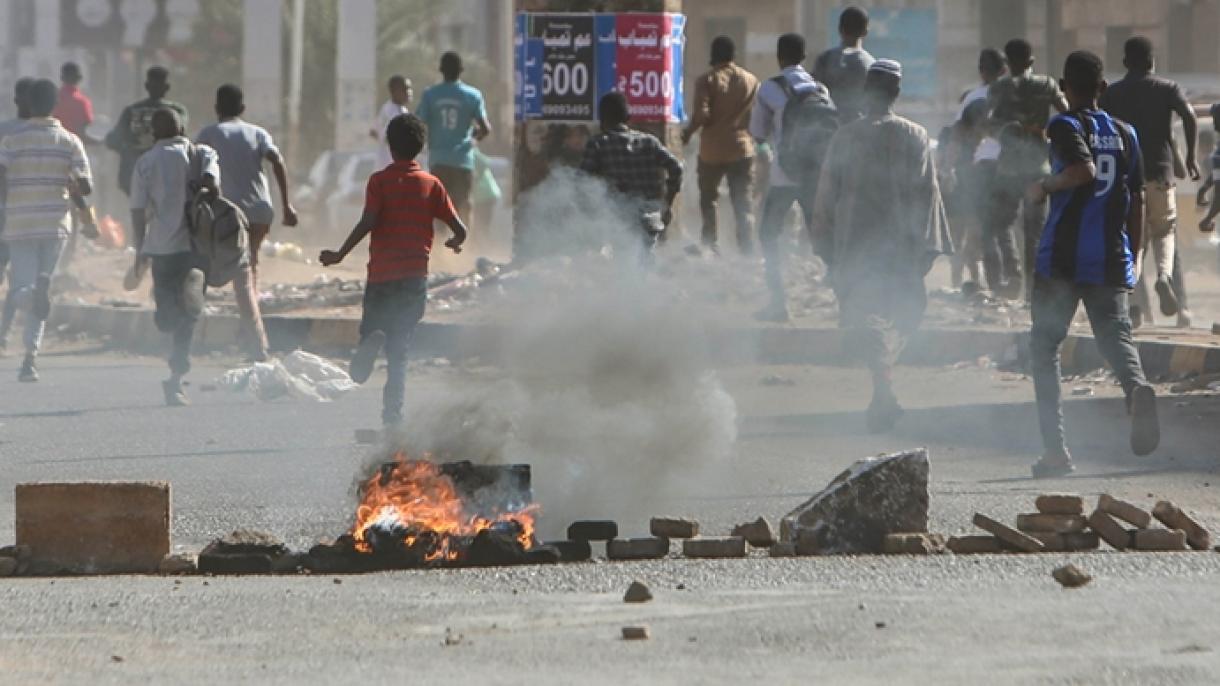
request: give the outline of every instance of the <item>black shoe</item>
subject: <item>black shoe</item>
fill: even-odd
[[[377,329],[362,339],[350,363],[349,373],[353,381],[359,384],[365,383],[372,374],[377,358],[386,339],[385,333]]]
[[[38,382],[40,378],[35,363],[35,357],[32,355],[27,355],[24,360],[19,372],[18,378],[19,382],[26,383]]]
[[[1129,308],[1129,316],[1131,323],[1132,329],[1136,329],[1141,328],[1144,322],[1143,321],[1142,309],[1140,305],[1131,305]]]
[[[1132,392],[1129,404],[1132,421],[1130,443],[1133,453],[1138,456],[1147,456],[1154,452],[1159,445],[1160,433],[1155,391],[1151,386],[1144,385],[1138,387]]]
[[[51,280],[49,275],[40,275],[37,279],[33,294],[31,314],[37,319],[45,321],[49,316],[51,308],[50,293]]]
[[[1069,475],[1075,471],[1070,455],[1065,452],[1061,454],[1047,454],[1031,467],[1031,472],[1034,479],[1054,478]]]
[[[1159,277],[1156,282],[1155,287],[1159,300],[1161,313],[1166,316],[1174,316],[1178,314],[1180,308],[1170,280],[1166,277]]]
[[[187,315],[192,318],[197,318],[202,314],[205,303],[204,291],[205,285],[205,276],[202,270],[192,267],[183,278],[182,305]]]
[[[164,396],[166,405],[172,407],[182,407],[190,404],[185,394],[180,381],[170,379],[162,382]]]
[[[874,398],[866,413],[866,426],[869,433],[877,434],[891,431],[902,417],[905,412],[894,396],[890,395]]]
[[[757,321],[773,323],[786,323],[790,321],[790,314],[785,304],[779,303],[774,303],[757,312],[754,317]]]

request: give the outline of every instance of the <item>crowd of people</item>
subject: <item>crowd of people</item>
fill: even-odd
[[[903,413],[892,386],[893,366],[927,308],[925,280],[938,256],[952,256],[951,274],[964,291],[1029,302],[1032,313],[1032,367],[1045,453],[1033,469],[1035,477],[1071,472],[1060,407],[1059,349],[1082,301],[1099,344],[1130,400],[1133,451],[1149,455],[1159,443],[1155,398],[1132,342],[1132,329],[1150,316],[1147,295],[1128,302],[1132,289],[1140,294],[1145,262],[1163,314],[1190,325],[1177,239],[1176,179],[1198,177],[1196,116],[1177,85],[1156,75],[1152,43],[1138,36],[1125,43],[1126,78],[1108,87],[1101,58],[1083,50],[1070,54],[1058,79],[1035,73],[1032,46],[1020,38],[979,54],[979,84],[964,93],[955,118],[935,146],[923,127],[895,113],[904,74],[900,62],[875,58],[863,47],[870,26],[867,11],[851,6],[839,16],[840,44],[817,56],[808,72],[805,39],[794,32],[777,38],[777,74],[762,81],[735,62],[735,45],[722,35],[711,42],[711,68],[694,81],[692,115],[681,135],[684,145],[699,135],[697,174],[703,250],[719,253],[717,205],[721,182],[728,180],[739,251],[749,256],[760,245],[769,300],[757,317],[775,323],[789,320],[784,281],[784,223],[794,206],[800,210],[806,245],[825,263],[851,350],[863,357],[874,381],[867,426],[878,433],[892,428]],[[172,406],[187,403],[182,385],[205,288],[233,284],[242,317],[242,340],[252,360],[269,353],[257,298],[258,255],[275,217],[265,164],[278,182],[283,225],[296,225],[283,156],[266,130],[245,120],[242,89],[229,83],[216,90],[215,122],[188,139],[186,108],[168,99],[169,71],[157,66],[147,71],[147,98],[126,108],[104,143],[119,154],[118,186],[129,196],[136,258],[126,280],[133,290],[151,270],[158,328],[174,338],[164,399]],[[366,237],[370,237],[368,277],[352,378],[366,382],[383,348],[390,363],[382,417],[388,427],[402,421],[407,347],[423,314],[434,221],[453,232],[445,245],[458,253],[469,231],[478,142],[491,132],[481,92],[461,80],[462,58],[448,52],[440,59],[441,82],[425,90],[414,113],[412,81],[395,75],[371,135],[384,157],[368,181],[363,215],[339,249],[320,253],[322,265],[339,264]],[[80,69],[65,64],[60,88],[48,80],[21,79],[16,86],[17,120],[0,124],[0,196],[4,202],[3,243],[12,272],[0,343],[18,307],[26,313],[21,381],[37,381],[36,357],[50,306],[50,280],[73,227],[72,209],[92,192],[92,174],[83,144],[93,108],[79,91]],[[644,264],[668,226],[684,177],[683,162],[656,137],[631,128],[628,97],[613,91],[598,102],[600,132],[588,140],[579,168],[604,182],[630,231],[638,231]],[[1174,114],[1182,119],[1187,155],[1180,160],[1171,129]],[[758,227],[753,207],[756,171],[767,179]],[[1220,163],[1200,192],[1200,203],[1220,177]],[[1213,228],[1219,201],[1199,228]],[[232,266],[220,269],[226,251],[239,255]],[[430,172],[415,160],[427,150]]]

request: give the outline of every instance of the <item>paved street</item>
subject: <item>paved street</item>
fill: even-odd
[[[1073,555],[818,559],[579,564],[548,568],[378,574],[357,577],[10,579],[0,585],[0,683],[54,683],[267,681],[353,683],[437,680],[496,683],[736,682],[765,675],[771,682],[894,683],[895,673],[908,683],[1215,683],[1220,629],[1208,611],[1220,601],[1220,555],[1212,553],[1144,554],[1095,553]],[[1069,479],[1035,483],[1026,477],[1037,448],[1030,381],[1004,371],[973,367],[901,369],[896,384],[909,412],[895,435],[874,438],[862,431],[867,379],[859,370],[803,367],[739,367],[719,371],[737,409],[737,439],[728,458],[700,464],[655,465],[642,475],[581,464],[582,456],[533,466],[536,497],[543,504],[543,535],[555,535],[574,517],[616,517],[625,533],[645,534],[650,514],[694,515],[711,534],[762,514],[775,521],[858,457],[925,444],[933,456],[932,530],[948,534],[968,532],[975,510],[1009,520],[1043,491],[1107,492],[1147,506],[1166,497],[1220,526],[1220,460],[1213,441],[1220,401],[1199,395],[1161,400],[1166,440],[1152,459],[1130,457],[1118,391],[1105,383],[1067,407],[1079,472]],[[161,361],[76,349],[44,357],[42,384],[17,385],[6,358],[0,375],[0,543],[13,537],[12,487],[23,480],[164,479],[173,483],[175,549],[192,550],[239,525],[264,529],[299,547],[342,532],[351,522],[354,481],[374,450],[354,444],[352,430],[377,424],[380,380],[334,403],[275,402],[200,390],[228,367],[224,358],[205,358],[196,366],[191,409],[166,409],[160,401]],[[495,389],[497,371],[423,366],[413,375],[409,392],[422,407],[440,394]],[[1098,578],[1084,590],[1066,592],[1050,579],[1049,570],[1069,557]],[[652,586],[656,599],[645,606],[623,605],[620,594],[637,577]],[[602,476],[577,503],[566,492],[582,468]],[[650,624],[651,642],[619,641],[620,626]]]

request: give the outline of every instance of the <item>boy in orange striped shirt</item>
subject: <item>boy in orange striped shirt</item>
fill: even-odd
[[[318,259],[323,266],[339,264],[366,235],[371,235],[367,280],[360,329],[361,341],[351,363],[350,371],[354,382],[364,383],[371,375],[376,358],[384,344],[388,363],[388,374],[383,396],[383,423],[389,428],[401,423],[404,399],[407,350],[413,330],[423,316],[427,297],[428,262],[433,240],[433,220],[439,220],[448,225],[454,236],[444,244],[458,254],[467,236],[467,229],[459,217],[445,188],[436,177],[424,171],[414,159],[421,151],[427,139],[427,128],[419,118],[409,113],[393,118],[387,127],[386,138],[394,160],[391,165],[373,174],[368,181],[363,215],[340,249],[322,251]]]

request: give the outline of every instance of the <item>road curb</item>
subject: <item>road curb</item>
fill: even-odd
[[[843,332],[836,328],[758,327],[708,331],[707,350],[719,364],[807,364],[840,365],[854,362],[845,345]],[[903,354],[902,363],[918,365],[945,365],[984,358],[1022,368],[1028,362],[1028,331],[969,329],[926,329],[915,334]],[[136,353],[160,354],[168,349],[168,338],[157,330],[149,309],[59,304],[52,315],[51,325],[106,339],[112,347]],[[316,352],[347,354],[359,341],[359,320],[355,318],[314,318],[268,315],[264,319],[271,347],[278,351],[304,349]],[[418,326],[412,344],[413,357],[479,358],[490,363],[502,356],[503,333],[492,325],[424,322]],[[1220,344],[1152,339],[1136,339],[1146,373],[1151,379],[1220,372]],[[237,346],[239,318],[233,315],[205,316],[196,334],[195,347],[202,352]],[[1106,366],[1094,340],[1090,336],[1072,335],[1065,342],[1060,359],[1065,373],[1084,373]]]

